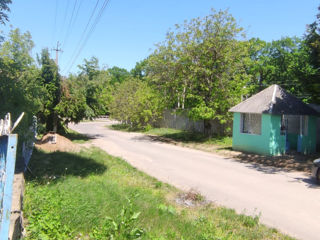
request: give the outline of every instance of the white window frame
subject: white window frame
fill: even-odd
[[[244,134],[255,135],[261,135],[262,129],[262,114],[250,113],[241,113],[240,116],[240,133]],[[261,131],[258,132],[251,132],[250,129],[247,133],[247,131],[244,131],[244,119],[246,119],[245,117],[246,115],[248,120],[249,119],[252,117],[259,117],[260,119],[260,126],[259,130]],[[251,130],[253,130],[252,128]]]

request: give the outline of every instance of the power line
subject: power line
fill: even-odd
[[[70,59],[70,60],[66,66],[68,66],[71,62],[75,55],[78,48],[79,47],[80,47],[81,42],[84,36],[85,35],[89,25],[90,25],[91,20],[95,13],[100,0],[97,0],[95,5],[89,18],[85,28],[84,29],[76,47]],[[64,69],[65,70],[67,67],[64,68]]]
[[[72,63],[68,70],[69,71],[72,67],[79,56],[81,52],[86,44],[89,38],[95,29],[96,26],[100,20],[106,7],[110,1],[111,0],[105,0],[104,4],[100,10],[97,17],[96,17],[95,21],[91,27],[82,45]]]
[[[60,35],[62,35],[65,24],[65,22],[67,18],[67,14],[69,9],[69,5],[70,1],[68,0],[66,0],[67,3],[65,12],[62,24],[62,27],[60,28],[61,30],[60,31]]]
[[[74,5],[72,11],[71,18],[70,18],[67,30],[65,36],[62,46],[64,47],[65,46],[69,36],[71,32],[70,29],[71,31],[71,26],[73,22],[74,24],[74,15],[78,1],[79,0],[75,0]],[[78,13],[79,9],[79,7],[77,10]],[[80,4],[79,5],[80,7]]]
[[[87,34],[85,38],[83,38],[86,31],[92,18],[93,14],[91,16],[85,29],[85,30],[82,35],[76,49],[75,50],[70,61],[71,63],[69,67],[67,73],[71,69],[87,42],[89,38],[95,29],[96,26],[100,20],[102,16],[105,9],[110,1],[111,0],[105,0],[100,9],[96,17]],[[96,8],[96,6],[93,12],[94,13]],[[98,1],[97,2],[98,4]],[[96,5],[97,7],[97,4]]]

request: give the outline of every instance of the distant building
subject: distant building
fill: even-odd
[[[305,154],[315,153],[316,149],[316,125],[318,113],[312,108],[277,85],[271,85],[271,86],[231,108],[229,111],[234,113],[233,126],[233,149],[243,151],[256,153],[266,155],[282,155],[291,149]]]

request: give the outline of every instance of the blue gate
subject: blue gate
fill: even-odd
[[[0,239],[2,240],[8,239],[9,231],[10,218],[12,197],[12,190],[14,175],[16,158],[17,138],[17,134],[10,134],[6,135],[0,136],[0,202],[1,206],[0,215]]]

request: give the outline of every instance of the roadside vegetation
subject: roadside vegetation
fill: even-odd
[[[204,134],[185,131],[176,129],[168,128],[153,128],[151,127],[146,129],[144,128],[133,128],[127,124],[115,124],[106,127],[111,129],[129,132],[139,132],[153,136],[157,137],[159,138],[153,138],[156,140],[169,142],[174,143],[179,143],[185,146],[192,146],[193,148],[197,148],[197,146],[204,145],[211,147],[217,146],[221,149],[231,149],[232,145],[232,137],[226,136],[208,136]]]
[[[0,36],[0,94],[0,117],[10,111],[14,120],[23,110],[27,114],[17,129],[21,140],[33,122],[33,115],[37,117],[39,134],[51,131],[64,132],[68,123],[94,118],[101,115],[109,114],[114,118],[134,128],[150,129],[162,117],[164,109],[168,110],[173,109],[177,112],[184,112],[192,120],[203,120],[206,128],[210,128],[210,121],[219,122],[225,130],[224,135],[229,136],[231,129],[232,114],[227,111],[242,99],[258,92],[272,84],[278,84],[307,103],[320,103],[319,81],[320,69],[319,54],[320,50],[319,17],[307,27],[305,34],[301,37],[286,37],[269,42],[258,39],[246,39],[245,31],[228,11],[217,11],[213,9],[204,17],[191,19],[177,25],[165,35],[165,39],[156,45],[154,51],[146,58],[137,63],[135,67],[129,71],[115,66],[111,68],[102,67],[99,59],[93,56],[78,65],[78,72],[64,76],[60,75],[58,67],[50,56],[49,49],[44,47],[35,59],[32,53],[35,44],[30,33],[15,28],[4,36]],[[1,12],[0,24],[5,24],[8,19],[6,15],[11,1],[7,0]]]
[[[313,165],[313,160],[320,157],[320,153],[316,153],[311,155],[306,155],[291,153],[281,156],[266,156],[250,153],[236,151],[232,149],[232,137],[226,136],[209,136],[199,133],[195,133],[169,128],[133,128],[127,124],[114,124],[106,126],[110,129],[128,132],[140,132],[149,135],[151,141],[156,141],[163,142],[180,146],[186,147],[203,151],[215,153],[224,157],[227,157],[245,163],[253,164],[253,166],[260,166],[260,171],[263,167],[277,167],[272,170],[275,171],[297,171],[301,171],[310,173]],[[266,168],[265,171],[267,171],[271,168]]]
[[[206,202],[200,194],[189,193],[183,195],[180,191],[145,174],[132,167],[120,158],[113,157],[98,149],[90,148],[79,153],[65,152],[58,152],[48,153],[39,150],[35,151],[30,163],[31,174],[26,175],[26,186],[24,207],[26,220],[27,239],[69,239],[191,239],[292,239],[273,229],[268,228],[259,223],[259,216],[248,216],[236,214],[234,210],[228,209]],[[185,196],[194,203],[192,207],[177,203],[181,196]]]

